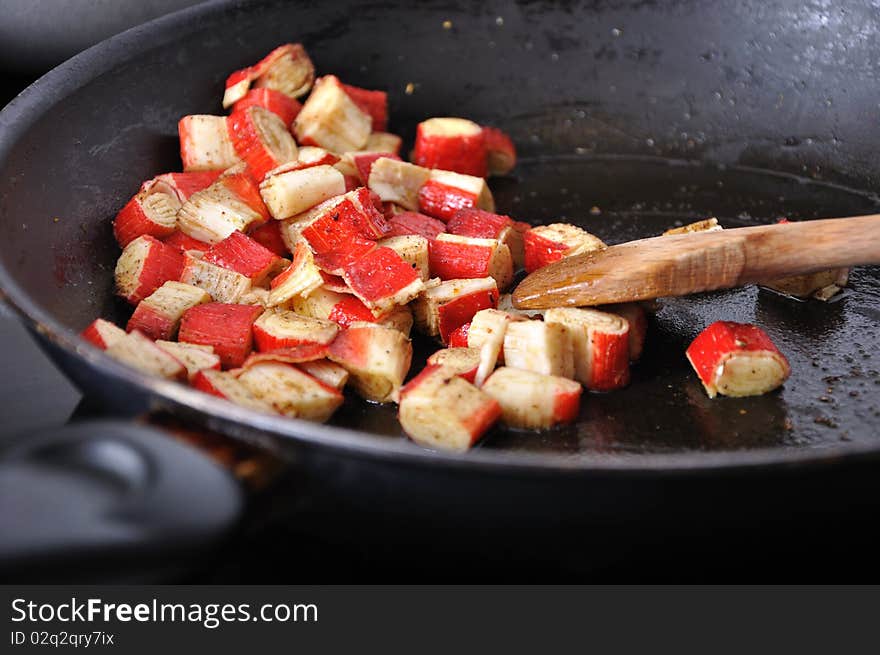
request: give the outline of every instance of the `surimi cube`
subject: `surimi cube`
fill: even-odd
[[[419,210],[419,195],[422,188],[428,181],[431,175],[431,170],[416,165],[388,158],[380,158],[374,162],[371,168],[368,183],[369,188],[377,194],[383,202],[391,202],[401,206],[408,210],[415,211]]]
[[[505,362],[507,366],[528,370],[544,374],[570,378],[574,377],[573,345],[571,337],[567,330],[561,325],[532,320],[512,322],[508,324],[503,343]]]
[[[349,160],[356,171],[358,179],[364,184],[368,184],[371,171],[373,166],[377,160],[384,158],[389,158],[393,160],[401,161],[400,157],[394,153],[382,152],[357,151],[345,154],[344,159]]]
[[[503,422],[512,427],[526,429],[543,429],[574,421],[578,417],[582,390],[581,385],[572,380],[557,376],[547,375],[531,371],[506,367],[501,367],[492,374],[481,389],[496,400],[501,408]]]
[[[418,272],[395,251],[386,247],[378,247],[362,256],[344,268],[342,276],[354,294],[366,304],[372,311],[381,313],[390,312],[396,305],[404,305],[416,297],[424,289],[424,284]]]
[[[476,443],[501,416],[501,408],[496,400],[459,376],[454,371],[442,366],[430,365],[423,370],[401,390],[401,397],[398,417],[405,432],[417,443],[426,447],[463,453]]]
[[[301,241],[294,247],[292,263],[280,274],[271,281],[271,289],[267,302],[269,306],[275,306],[283,304],[299,296],[306,297],[323,284],[323,278],[319,269],[315,264],[313,255],[306,243]]]
[[[628,345],[629,357],[630,362],[637,361],[641,356],[647,331],[647,323],[646,312],[643,306],[638,303],[634,302],[603,306],[599,309],[619,315],[625,319],[629,326],[629,341]]]
[[[473,383],[477,374],[480,363],[480,353],[479,349],[463,347],[450,347],[435,352],[427,360],[428,365],[444,366],[469,382]]]
[[[211,244],[193,238],[178,230],[173,233],[164,239],[163,242],[178,249],[179,251],[184,252],[188,250],[194,250],[200,252],[205,252],[210,248]]]
[[[304,146],[299,149],[298,159],[298,163],[304,166],[325,165],[337,166],[340,161],[340,157],[322,148],[314,146]]]
[[[509,322],[524,320],[523,318],[497,309],[485,309],[476,313],[470,323],[467,333],[467,344],[469,348],[477,349],[480,354],[480,366],[474,380],[475,385],[480,388],[494,369],[497,362],[503,358],[503,350],[504,340]]]
[[[333,320],[343,327],[349,326],[331,317],[335,306],[345,300],[355,303],[358,312],[366,314],[370,313],[368,308],[359,300],[352,295],[332,291],[324,287],[320,286],[307,295],[295,297],[290,303],[289,307],[298,314],[315,318]],[[351,322],[362,319],[355,319]]]
[[[324,295],[321,300],[311,297],[307,299],[305,311],[316,311],[322,314],[317,318],[327,318],[342,327],[346,328],[357,322],[368,322],[395,329],[408,337],[413,323],[412,313],[408,306],[398,306],[387,313],[376,315],[357,297],[347,294],[334,294],[336,300]]]
[[[417,127],[415,145],[412,157],[413,163],[430,169],[441,169],[474,176],[485,177],[487,173],[487,152],[485,136],[482,128],[474,122],[460,118],[438,117],[421,122]]]
[[[182,318],[179,331],[179,341],[212,346],[219,357],[224,368],[240,367],[252,349],[253,341],[253,323],[263,310],[257,306],[220,303],[215,302],[197,306],[187,311]]]
[[[169,187],[149,181],[141,189],[118,213],[113,224],[114,235],[119,245],[123,248],[139,236],[148,235],[158,238],[170,236],[175,230],[177,213],[181,206],[181,202]]]
[[[280,220],[297,215],[326,200],[345,193],[345,181],[343,175],[331,165],[319,165],[268,175],[260,185],[260,193],[273,218]]]
[[[186,371],[185,367],[178,360],[161,349],[150,339],[138,331],[133,331],[107,348],[105,352],[115,359],[146,373],[155,375],[169,379],[182,379]]]
[[[236,303],[244,297],[250,290],[252,285],[250,279],[241,274],[226,268],[204,261],[202,253],[188,251],[184,253],[184,266],[180,276],[180,282],[205,290],[215,301],[227,303]]]
[[[252,284],[259,285],[286,265],[286,261],[241,232],[235,231],[223,240],[213,245],[204,255],[203,261],[234,271],[250,279]]]
[[[266,402],[258,398],[230,372],[224,372],[208,369],[204,369],[197,372],[190,383],[194,388],[204,392],[227,400],[241,406],[258,411],[269,413],[276,413],[274,409]]]
[[[295,122],[294,131],[298,142],[304,145],[314,145],[339,153],[361,149],[365,146],[371,130],[372,119],[369,114],[361,110],[345,91],[337,77],[331,75],[320,78],[315,82],[314,89],[305,103]]]
[[[428,240],[424,237],[416,235],[408,235],[404,236],[397,236],[383,239],[377,242],[377,246],[390,248],[399,254],[401,258],[415,270],[423,281],[427,281],[430,276],[430,264]]]
[[[237,102],[245,96],[251,87],[272,89],[292,98],[300,97],[309,91],[314,80],[314,66],[302,45],[298,44],[285,44],[274,49],[265,57],[253,66],[233,72],[227,79],[222,107],[226,108]]]
[[[359,394],[368,400],[379,402],[388,402],[396,399],[398,392],[409,369],[412,356],[412,346],[407,337],[397,330],[368,323],[354,323],[346,330],[341,331],[331,345],[328,358],[350,372],[352,385]]]
[[[173,193],[181,205],[189,199],[193,194],[206,188],[215,182],[222,173],[221,169],[206,171],[178,172],[161,174],[143,184],[142,189],[152,189],[164,193]]]
[[[172,339],[177,332],[181,317],[189,308],[212,301],[210,294],[198,287],[175,281],[168,281],[139,303],[127,324],[127,332],[138,330],[152,339]]]
[[[184,343],[169,341],[157,340],[156,345],[176,359],[186,367],[188,379],[192,382],[198,372],[206,369],[219,370],[221,366],[219,356],[214,353],[211,346]]]
[[[338,325],[331,321],[302,316],[288,310],[271,310],[264,312],[253,324],[254,339],[258,351],[268,351],[307,344],[315,344],[326,345],[332,342],[339,330]]]
[[[493,277],[499,289],[503,291],[510,285],[513,279],[513,261],[509,248],[495,239],[474,238],[441,233],[430,244],[429,255],[431,275],[444,280],[455,279]]]
[[[349,97],[362,111],[370,116],[371,120],[371,130],[378,132],[383,132],[387,127],[388,110],[387,103],[387,92],[376,90],[370,90],[346,84],[342,84],[342,88]]]
[[[262,287],[251,287],[247,292],[240,296],[236,302],[239,304],[252,305],[259,306],[263,308],[268,308],[269,290]]]
[[[848,284],[849,268],[839,268],[820,271],[813,273],[793,276],[762,282],[762,286],[786,295],[798,298],[806,298],[811,296],[816,299],[826,301]]]
[[[418,191],[418,211],[448,222],[460,209],[473,208],[494,212],[495,207],[493,197],[484,178],[461,174],[449,171],[437,170],[431,170],[428,181]]]
[[[301,111],[302,105],[297,100],[278,91],[266,88],[252,89],[233,105],[233,112],[241,111],[249,107],[256,106],[264,108],[279,117],[283,124],[289,129],[297,115]]]
[[[252,229],[248,232],[248,236],[255,241],[271,252],[279,256],[283,257],[290,252],[283,238],[281,231],[281,222],[273,220],[267,222]]]
[[[278,412],[286,416],[322,422],[327,420],[343,402],[344,398],[337,389],[318,380],[293,365],[273,362],[263,362],[248,368],[239,375],[238,379],[254,396],[270,405]]]
[[[347,370],[341,366],[325,359],[300,363],[297,366],[308,374],[328,385],[339,390],[344,388],[349,378],[349,374]]]
[[[184,264],[184,255],[176,248],[166,244],[147,234],[135,239],[126,246],[118,260],[115,269],[115,277],[116,293],[132,304],[136,304],[152,293],[167,281],[180,279]]]
[[[524,233],[524,264],[527,272],[531,272],[563,258],[596,250],[600,250],[606,247],[601,240],[582,229],[569,224],[558,223],[549,225],[534,227]]]
[[[789,363],[764,331],[755,325],[723,321],[717,321],[702,331],[686,350],[687,357],[700,379],[709,397],[713,398],[718,394],[737,397],[759,395],[779,387],[790,375]]]
[[[269,217],[269,213],[260,196],[259,189],[250,176],[238,167],[228,170],[208,187],[192,195],[181,208],[178,214],[178,228],[192,238],[212,244],[221,241],[235,231],[246,231],[249,227],[264,223]]]
[[[84,339],[100,349],[105,350],[112,345],[125,337],[126,332],[111,322],[104,319],[99,318],[94,321],[81,332],[80,336]]]
[[[278,116],[266,109],[255,105],[232,113],[227,119],[229,135],[238,157],[248,165],[248,171],[255,180],[262,180],[269,171],[297,159],[297,146],[286,125]]]
[[[416,212],[405,211],[394,215],[389,219],[390,230],[387,236],[394,236],[417,235],[422,236],[429,240],[433,240],[441,233],[445,231],[446,227],[442,221]]]
[[[449,336],[447,347],[452,348],[460,347],[467,348],[468,346],[468,340],[471,322],[468,322],[455,329]]]
[[[364,147],[364,151],[387,152],[398,155],[402,144],[402,139],[397,135],[385,132],[375,131],[369,135],[367,142]]]
[[[514,168],[516,161],[516,151],[513,143],[509,136],[497,128],[484,126],[483,129],[487,152],[488,175],[504,175]]]
[[[524,262],[523,230],[517,228],[513,220],[509,217],[477,209],[461,209],[451,218],[446,226],[446,230],[451,234],[468,237],[496,239],[507,246],[510,250],[515,267],[521,267]]]
[[[178,124],[178,129],[180,144],[180,153],[184,171],[224,170],[239,163],[240,159],[234,147],[228,131],[226,117],[209,115],[190,115],[182,118]]]
[[[618,314],[583,308],[553,308],[546,311],[544,315],[545,324],[558,325],[565,329],[571,338],[574,350],[575,370],[575,377],[589,389],[599,391],[609,391],[628,385],[630,375],[629,366],[629,323]]]
[[[252,352],[246,359],[241,368],[246,369],[261,363],[270,362],[277,363],[294,364],[298,365],[304,363],[326,359],[330,347],[326,344],[305,343],[263,352]]]
[[[462,325],[469,322],[478,311],[496,306],[499,294],[495,280],[490,277],[479,279],[450,280],[434,285],[429,285],[413,304],[415,324],[421,331],[430,336],[440,336],[443,343],[447,343],[451,333]]]

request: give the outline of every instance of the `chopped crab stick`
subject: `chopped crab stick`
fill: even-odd
[[[513,143],[509,136],[497,128],[484,126],[483,129],[487,152],[487,166],[489,175],[505,175],[513,169],[516,163],[516,151]]]
[[[806,298],[811,296],[819,300],[827,300],[848,284],[849,268],[841,268],[821,271],[815,273],[786,277],[762,283],[762,286],[786,295],[798,298]]]
[[[375,312],[383,313],[390,312],[396,305],[403,305],[414,299],[424,289],[424,284],[418,272],[395,251],[387,247],[377,247],[354,261],[345,267],[342,276],[354,294]]]
[[[371,130],[375,132],[383,132],[387,129],[388,111],[387,92],[376,90],[370,90],[346,84],[341,84],[342,88],[352,101],[365,113],[371,117]]]
[[[348,201],[341,198],[328,202],[323,210],[312,213],[312,218],[299,222],[298,232],[301,239],[307,243],[315,257],[315,262],[320,269],[329,274],[342,275],[346,268],[376,248],[375,240],[363,236],[353,217],[356,211],[347,211],[353,207]],[[371,220],[365,217],[364,221]]]
[[[411,310],[406,306],[399,306],[387,313],[376,316],[362,301],[352,294],[315,293],[301,306],[296,304],[296,310],[300,310],[309,315],[316,313],[321,314],[315,318],[325,318],[337,324],[341,327],[346,328],[357,322],[365,322],[374,323],[397,330],[408,336],[413,322]]]
[[[135,239],[126,246],[118,260],[115,269],[115,277],[116,293],[132,304],[136,304],[151,294],[167,281],[180,279],[185,257],[181,251],[148,235],[144,235]]]
[[[297,100],[281,92],[268,88],[250,89],[240,100],[233,105],[233,112],[238,112],[253,106],[261,107],[275,114],[289,130],[295,118],[301,110],[302,106]]]
[[[460,118],[440,117],[426,120],[418,124],[412,160],[415,164],[432,169],[440,169],[484,178],[487,173],[487,152],[485,136],[482,128],[472,121]]]
[[[104,319],[97,318],[81,332],[80,336],[84,339],[100,349],[105,350],[116,342],[125,337],[126,333],[123,329],[117,326],[113,323]]]
[[[219,356],[214,353],[211,346],[169,341],[157,340],[156,345],[184,365],[187,371],[188,379],[192,382],[198,372],[205,369],[220,370],[221,366]]]
[[[267,301],[269,306],[276,306],[281,305],[298,296],[307,296],[323,284],[323,278],[321,272],[315,264],[313,255],[306,243],[301,241],[294,248],[292,263],[281,273],[272,280],[270,293]]]
[[[330,347],[326,344],[307,343],[263,352],[252,352],[246,359],[241,368],[246,369],[263,362],[270,362],[292,364],[300,364],[308,362],[322,360],[327,357]]]
[[[357,392],[366,399],[378,402],[387,402],[396,400],[400,388],[409,370],[412,357],[412,346],[408,338],[397,330],[369,323],[354,323],[347,330],[341,331],[331,345],[328,358],[348,370],[351,376],[350,382]]]
[[[324,383],[341,391],[347,383],[349,378],[349,374],[347,370],[341,366],[325,359],[308,362],[304,362],[297,365],[302,370]]]
[[[603,306],[601,309],[619,315],[625,319],[629,325],[629,341],[628,345],[629,357],[630,362],[635,362],[640,358],[644,347],[644,343],[647,331],[647,323],[646,312],[643,306],[638,303],[623,303],[621,304]]]
[[[627,320],[618,314],[591,309],[571,308],[554,308],[546,311],[544,317],[545,324],[561,326],[570,337],[574,349],[575,377],[589,389],[599,391],[608,391],[624,387],[629,381],[629,335],[630,329]]]
[[[180,145],[180,154],[184,171],[204,171],[223,170],[238,164],[240,160],[229,134],[226,117],[209,115],[187,115],[178,122],[178,130]]]
[[[572,380],[561,377],[508,367],[501,367],[493,373],[482,387],[483,391],[498,402],[502,411],[501,420],[510,427],[525,429],[543,429],[574,421],[579,413],[582,388],[580,384]]]
[[[261,199],[259,189],[251,177],[237,166],[227,171],[208,187],[192,195],[181,208],[178,214],[178,228],[192,238],[209,243],[217,243],[230,235],[233,231],[245,231],[251,227],[265,222],[269,217],[269,212]]]
[[[269,290],[263,287],[252,287],[237,299],[237,304],[253,305],[261,307],[265,309],[268,307]]]
[[[204,255],[203,261],[234,271],[250,279],[252,284],[259,285],[286,265],[286,261],[241,232],[235,231],[223,240],[213,245]]]
[[[490,277],[479,279],[450,280],[434,285],[428,285],[424,292],[418,297],[413,307],[415,322],[421,331],[430,336],[440,336],[443,343],[447,344],[451,334],[462,325],[469,322],[478,311],[496,306],[499,294],[495,280]]]
[[[141,188],[150,188],[167,193],[172,191],[182,205],[195,193],[213,184],[222,173],[221,169],[208,171],[178,172],[162,174],[143,184]]]
[[[363,150],[377,152],[387,152],[399,155],[400,149],[402,145],[402,140],[400,136],[386,132],[378,131],[373,131],[369,136]]]
[[[686,355],[711,399],[718,394],[737,397],[759,395],[779,387],[789,377],[790,369],[788,361],[776,347],[766,333],[755,325],[723,321],[719,321],[710,325],[700,333],[687,349]]]
[[[181,317],[188,310],[197,305],[211,302],[211,296],[201,288],[175,281],[168,281],[139,303],[128,322],[126,330],[130,332],[138,330],[153,340],[168,340],[176,335]]]
[[[138,331],[133,331],[106,349],[106,353],[115,359],[141,371],[150,374],[170,379],[181,379],[186,375],[186,370],[182,363],[159,347],[150,339]]]
[[[441,366],[451,370],[469,382],[473,383],[478,371],[480,360],[480,352],[478,349],[463,347],[451,347],[439,350],[432,354],[427,360],[427,364]]]
[[[452,332],[449,336],[447,346],[450,348],[459,348],[457,347],[465,348],[469,347],[468,342],[469,334],[471,323],[469,322],[460,326],[454,330]]]
[[[495,279],[499,290],[505,290],[513,281],[513,261],[510,250],[507,246],[495,239],[473,238],[442,233],[430,243],[430,269],[432,276],[445,280],[454,279],[491,277]]]
[[[280,118],[268,110],[257,106],[252,106],[232,113],[227,119],[229,134],[238,157],[247,164],[250,175],[256,180],[262,180],[270,170],[297,159],[297,146],[286,125]]]
[[[534,227],[524,233],[524,265],[527,272],[531,272],[563,258],[596,250],[600,250],[606,247],[601,240],[582,229],[569,224],[558,223],[549,225]]]
[[[569,378],[574,378],[573,346],[571,336],[563,326],[536,320],[510,322],[507,326],[503,344],[505,364],[510,367],[533,371],[539,373]]]
[[[235,271],[204,261],[202,252],[188,251],[184,253],[184,265],[179,278],[181,282],[204,290],[216,301],[226,303],[237,303],[248,293],[252,286],[249,278]]]
[[[404,430],[413,441],[425,447],[458,452],[464,452],[474,445],[488,431],[501,415],[501,408],[496,400],[458,375],[454,371],[443,366],[430,365],[425,368],[401,390],[400,397],[399,420]]]
[[[385,157],[377,160],[373,163],[368,180],[368,187],[377,194],[383,202],[391,202],[401,206],[410,211],[418,211],[420,191],[428,181],[431,175],[431,170],[412,164]]]
[[[176,230],[177,213],[181,206],[181,202],[171,188],[162,184],[151,181],[144,184],[141,189],[118,213],[113,224],[114,235],[119,245],[123,248],[139,236],[149,235],[160,239],[169,236]]]
[[[304,145],[318,146],[339,153],[361,149],[365,146],[371,131],[372,120],[369,114],[360,109],[345,91],[337,77],[331,75],[320,78],[315,82],[314,89],[305,103],[295,122],[294,131],[298,142]]]
[[[332,342],[339,330],[339,326],[331,321],[301,316],[291,311],[285,310],[270,310],[263,313],[253,324],[254,340],[258,351],[269,351],[278,349],[311,344],[326,345]]]
[[[442,170],[431,170],[428,181],[418,190],[418,208],[421,212],[445,221],[450,220],[460,209],[473,208],[494,212],[495,207],[493,198],[484,178]]]
[[[346,154],[346,159],[350,160],[352,165],[357,172],[357,176],[362,184],[368,184],[370,175],[372,168],[376,161],[385,158],[398,161],[402,161],[398,155],[386,152],[377,152],[358,151]]]
[[[503,350],[504,340],[509,323],[513,321],[526,320],[521,317],[492,308],[482,310],[476,313],[470,323],[467,333],[467,346],[480,352],[480,366],[474,382],[480,388],[495,368],[496,364],[503,359]]]
[[[446,229],[445,224],[439,220],[416,212],[406,211],[394,215],[388,222],[391,229],[387,236],[419,235],[424,237],[429,240],[433,240]]]
[[[377,246],[390,248],[399,254],[401,258],[415,270],[423,281],[427,281],[430,276],[429,242],[425,237],[414,235],[388,237],[377,242]]]
[[[510,217],[476,209],[464,209],[458,211],[446,225],[446,230],[451,234],[468,237],[496,239],[507,246],[510,250],[515,267],[520,268],[524,262],[523,230],[517,229],[514,222]]]
[[[241,406],[263,412],[275,413],[274,409],[266,402],[258,398],[230,372],[223,372],[210,369],[204,369],[197,372],[190,383],[194,388],[204,392],[227,400]]]
[[[248,368],[239,375],[238,379],[255,397],[266,402],[281,414],[290,417],[322,422],[327,420],[343,402],[344,398],[337,389],[315,378],[293,365],[273,362],[263,362]]]
[[[302,45],[298,44],[285,44],[275,49],[253,66],[233,72],[228,78],[222,104],[227,108],[242,99],[252,86],[274,90],[292,98],[297,98],[307,93],[310,89],[314,80],[314,66]]]
[[[273,218],[281,220],[295,216],[326,200],[345,193],[345,181],[343,175],[331,165],[318,165],[270,175],[264,179],[260,186],[260,193]]]
[[[299,149],[298,162],[302,167],[317,165],[327,165],[336,166],[340,161],[340,157],[322,148],[314,146],[304,146]]]
[[[280,222],[272,220],[267,222],[252,229],[248,232],[248,236],[268,250],[278,256],[283,257],[290,252],[287,247],[282,236]]]
[[[663,232],[663,236],[700,232],[709,232],[720,231],[723,229],[716,218],[712,217],[707,219],[695,222],[678,227],[669,229]]]
[[[179,341],[197,344],[213,346],[215,352],[220,358],[225,369],[241,366],[252,349],[253,341],[253,323],[262,312],[261,308],[257,306],[220,303],[215,302],[194,307],[186,312],[181,321],[179,332]]]
[[[166,244],[172,246],[183,252],[189,250],[193,250],[201,252],[207,251],[211,246],[211,244],[193,238],[178,230],[162,240]]]

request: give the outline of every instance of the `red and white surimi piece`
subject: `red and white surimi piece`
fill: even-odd
[[[396,400],[398,392],[409,370],[412,357],[412,346],[408,338],[397,330],[368,323],[354,323],[346,330],[341,331],[331,345],[328,358],[348,370],[351,376],[350,382],[357,392],[366,399],[378,402],[387,402]]]
[[[359,151],[346,154],[346,158],[350,160],[352,165],[355,169],[358,177],[362,184],[367,185],[373,165],[380,159],[387,158],[398,161],[401,161],[400,157],[396,154],[385,152],[377,152]]]
[[[186,369],[188,378],[191,382],[198,372],[205,369],[220,370],[221,365],[219,356],[214,353],[211,346],[193,344],[162,340],[156,340],[156,345],[184,365]]]
[[[469,382],[473,383],[477,374],[480,363],[480,353],[479,349],[464,347],[450,347],[448,348],[439,350],[432,354],[427,360],[428,365],[444,366]]]
[[[184,252],[188,250],[194,250],[200,252],[205,252],[210,248],[211,244],[193,238],[178,230],[162,240],[163,242],[178,249],[179,251]]]
[[[296,119],[294,129],[297,140],[300,144],[317,146],[339,153],[361,149],[365,146],[371,131],[372,120],[369,114],[365,112],[350,98],[337,78],[331,75],[317,79],[313,90]]]
[[[513,282],[513,261],[509,247],[495,239],[474,238],[443,233],[430,243],[429,256],[431,275],[444,280],[454,279],[491,277],[495,279],[499,290],[504,290]]]
[[[185,376],[186,370],[182,363],[159,347],[150,339],[138,331],[133,331],[107,348],[105,352],[113,358],[134,368],[146,373],[169,379],[181,379]]]
[[[544,320],[546,324],[562,326],[570,336],[574,348],[575,377],[589,389],[597,391],[609,391],[627,386],[630,378],[629,361],[629,325],[626,319],[615,313],[583,308],[551,308],[544,313]]]
[[[487,153],[488,175],[505,175],[513,169],[516,163],[516,151],[513,142],[507,134],[497,128],[484,126],[483,131],[486,145]]]
[[[368,187],[377,194],[382,201],[394,203],[401,206],[410,211],[417,211],[419,207],[419,197],[420,191],[430,178],[431,174],[430,170],[413,164],[385,157],[376,160],[371,167],[368,182]]]
[[[223,171],[219,170],[210,170],[208,171],[176,172],[161,174],[143,184],[141,189],[152,188],[165,192],[172,192],[183,205],[193,194],[206,188],[216,181]]]
[[[499,361],[503,361],[503,350],[504,340],[509,323],[513,321],[526,320],[521,317],[496,309],[490,309],[481,310],[475,314],[469,325],[466,338],[468,347],[479,350],[480,356],[480,364],[478,372],[474,380],[476,386],[481,387]]]
[[[268,351],[302,345],[310,344],[327,345],[331,343],[339,331],[338,325],[331,321],[301,316],[291,311],[285,310],[270,310],[263,313],[253,324],[254,340],[258,351]]]
[[[464,324],[470,322],[475,314],[482,309],[494,308],[497,304],[499,294],[495,280],[490,277],[478,279],[449,280],[435,285],[428,286],[413,304],[413,309],[416,326],[428,336],[439,336],[444,344],[448,344],[449,337],[458,328]]]
[[[531,272],[563,258],[605,248],[604,242],[582,229],[569,224],[557,223],[549,225],[533,227],[524,233],[524,264],[527,272]]]
[[[426,238],[418,235],[404,235],[385,238],[377,242],[377,246],[389,248],[397,252],[400,257],[415,270],[423,281],[427,281],[430,276],[430,266],[429,243]]]
[[[105,350],[118,341],[125,337],[126,332],[111,322],[104,319],[97,318],[81,332],[80,336],[84,339],[100,349]]]
[[[123,248],[139,236],[148,235],[158,238],[168,237],[175,231],[178,211],[181,207],[181,203],[171,188],[162,184],[151,181],[144,184],[141,189],[118,213],[113,224],[114,235],[119,245]]]
[[[179,341],[212,346],[219,357],[224,368],[234,368],[242,365],[253,346],[253,323],[264,310],[257,306],[220,303],[215,302],[196,306],[186,312],[182,318],[179,331]]]
[[[629,358],[631,362],[635,362],[640,358],[644,348],[644,343],[647,331],[647,318],[645,309],[641,304],[634,302],[603,306],[601,310],[617,314],[623,317],[629,325]]]
[[[235,271],[204,261],[202,252],[188,251],[184,253],[184,264],[180,277],[181,282],[203,289],[217,302],[230,303],[237,303],[250,291],[252,286],[249,278]]]
[[[271,252],[281,257],[285,256],[290,252],[288,249],[281,232],[281,222],[272,220],[249,230],[248,236],[255,241]]]
[[[211,296],[201,288],[175,281],[168,281],[139,303],[128,322],[126,329],[129,332],[138,330],[153,340],[168,340],[175,336],[182,316],[187,310],[197,305],[212,301]]]
[[[294,365],[272,362],[263,362],[249,367],[238,376],[238,380],[256,397],[272,406],[280,414],[290,417],[322,422],[328,419],[342,403],[344,399],[339,390],[313,377]]]
[[[686,351],[687,357],[700,379],[710,399],[719,394],[737,397],[759,395],[779,387],[790,376],[790,365],[765,332],[755,325],[723,321],[716,321],[699,334]]]
[[[328,356],[329,348],[328,344],[306,343],[262,352],[252,352],[246,359],[241,368],[246,369],[261,363],[270,362],[300,365],[309,362],[323,360]]]
[[[484,178],[456,173],[442,170],[431,170],[427,182],[418,190],[418,211],[445,221],[450,220],[460,209],[473,208],[494,212],[495,207],[493,197]]]
[[[438,235],[446,230],[445,224],[439,220],[416,212],[406,211],[393,215],[388,221],[390,229],[386,236],[394,236],[417,235],[422,236],[429,240],[435,239]]]
[[[363,150],[377,152],[387,152],[399,155],[402,144],[402,139],[400,136],[386,132],[374,130],[369,136]]]
[[[256,180],[262,180],[268,172],[286,163],[297,160],[297,146],[286,125],[277,115],[262,107],[252,106],[232,113],[227,119],[229,134],[237,155],[247,164],[249,174]]]
[[[494,372],[482,387],[483,391],[499,403],[502,413],[502,421],[512,427],[526,429],[543,429],[574,421],[578,417],[582,390],[581,384],[567,378],[507,367],[501,367]]]
[[[401,390],[398,418],[405,432],[417,443],[425,447],[458,452],[464,452],[477,443],[501,415],[501,408],[496,400],[461,377],[452,370],[442,366],[430,365],[425,368]]]
[[[345,386],[350,376],[346,369],[333,362],[323,359],[319,360],[297,364],[297,366],[308,374],[328,385],[341,391]]]
[[[362,256],[344,268],[342,276],[354,294],[375,312],[387,313],[398,305],[404,305],[416,297],[425,288],[420,274],[395,251],[386,247],[378,247]]]
[[[307,296],[323,284],[323,278],[321,272],[315,264],[313,254],[305,242],[301,241],[294,248],[292,263],[281,273],[272,279],[268,302],[269,307],[283,304],[299,296]]]
[[[280,220],[295,216],[331,198],[345,193],[345,181],[343,175],[331,165],[319,165],[271,174],[263,180],[260,186],[260,193],[273,218]]]
[[[469,322],[460,326],[454,330],[452,332],[449,336],[447,346],[450,348],[467,348],[471,323]]]
[[[524,259],[523,230],[518,227],[510,217],[476,209],[464,209],[458,211],[449,221],[446,226],[446,230],[451,234],[468,237],[496,239],[507,246],[510,250],[515,267],[523,267]]]
[[[285,44],[273,50],[255,65],[233,72],[227,79],[222,105],[227,108],[245,97],[252,85],[257,88],[265,88],[280,92],[292,98],[297,98],[309,92],[314,80],[314,66],[302,45],[298,44]]]
[[[184,257],[181,251],[148,235],[144,235],[135,239],[126,246],[118,260],[115,269],[116,293],[132,304],[136,304],[151,294],[168,280],[179,280],[183,269]]]
[[[293,303],[293,309],[301,314],[332,321],[341,327],[346,328],[357,322],[368,322],[395,329],[408,336],[413,322],[412,314],[408,306],[398,306],[389,312],[376,315],[358,298],[348,293],[338,293],[322,288],[303,300]]]
[[[210,369],[204,369],[197,372],[191,380],[191,384],[194,388],[204,392],[227,400],[241,406],[258,411],[269,413],[276,413],[272,406],[257,397],[230,372],[223,372]]]
[[[539,373],[573,379],[575,370],[573,358],[573,346],[571,337],[563,326],[535,320],[508,322],[503,344],[505,364],[510,367],[533,371]]]
[[[289,129],[303,106],[295,99],[281,92],[268,88],[250,89],[240,100],[233,105],[233,112],[241,111],[249,107],[256,106],[264,108],[279,117],[283,124]]]
[[[364,112],[370,116],[371,120],[371,130],[374,132],[383,132],[387,129],[388,111],[387,93],[379,90],[371,90],[345,84],[342,84],[342,88],[352,101]]]
[[[243,233],[235,231],[223,240],[215,244],[204,254],[203,261],[234,271],[250,279],[252,284],[259,285],[286,265],[286,261]]]
[[[184,171],[202,171],[223,170],[238,164],[240,160],[229,134],[226,117],[209,115],[187,115],[178,122],[178,130],[180,145],[180,154]]]
[[[445,170],[484,178],[487,173],[487,151],[484,131],[479,125],[467,119],[446,117],[436,117],[418,123],[414,150],[412,156],[413,163],[428,168]]]

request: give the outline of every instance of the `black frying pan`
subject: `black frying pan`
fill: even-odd
[[[585,397],[579,423],[539,434],[495,430],[478,449],[461,456],[428,452],[402,437],[393,407],[374,407],[351,398],[327,426],[265,416],[121,366],[77,338],[76,333],[97,315],[124,322],[130,309],[112,296],[112,272],[117,253],[109,221],[145,178],[179,167],[175,122],[186,113],[219,113],[224,76],[285,41],[302,41],[323,74],[331,72],[356,85],[389,89],[393,130],[411,138],[417,122],[431,115],[463,115],[510,131],[522,157],[512,176],[492,181],[499,210],[534,223],[569,220],[613,243],[658,233],[670,225],[714,215],[728,226],[767,222],[784,215],[796,219],[876,213],[880,200],[872,191],[880,174],[877,87],[879,14],[861,3],[826,9],[783,2],[742,2],[735,8],[687,0],[655,3],[575,2],[406,3],[216,2],[178,12],[104,42],[50,72],[0,113],[0,284],[3,294],[67,374],[87,393],[122,411],[167,410],[228,434],[283,449],[319,476],[342,469],[347,487],[398,493],[398,483],[432,488],[439,503],[453,489],[515,512],[507,497],[481,493],[491,481],[516,481],[519,498],[576,498],[575,511],[584,511],[582,491],[595,480],[636,480],[662,473],[709,473],[876,457],[880,450],[880,353],[876,347],[880,314],[880,270],[859,268],[846,295],[829,304],[792,301],[752,288],[665,301],[650,324],[646,353],[626,391]],[[793,377],[780,392],[750,399],[707,399],[682,352],[701,328],[717,318],[755,322],[767,330],[792,363]],[[431,346],[417,342],[422,357]]]

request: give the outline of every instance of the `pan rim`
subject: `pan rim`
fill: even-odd
[[[846,442],[831,445],[716,451],[688,451],[673,453],[613,453],[589,459],[583,454],[530,453],[476,449],[463,454],[428,451],[405,439],[391,439],[362,431],[261,414],[172,382],[152,377],[122,365],[88,343],[33,301],[0,261],[0,297],[38,338],[45,339],[108,379],[127,383],[143,390],[158,408],[186,408],[222,422],[227,432],[259,432],[273,439],[291,440],[302,447],[325,449],[349,456],[415,465],[501,473],[571,475],[662,474],[705,473],[757,468],[823,465],[840,461],[880,456],[880,443]],[[0,111],[0,161],[5,160],[19,139],[42,115],[73,91],[120,64],[198,28],[198,20],[232,9],[241,10],[245,3],[235,0],[213,0],[160,17],[100,42],[49,71],[24,90]],[[273,4],[264,0],[253,4]]]

